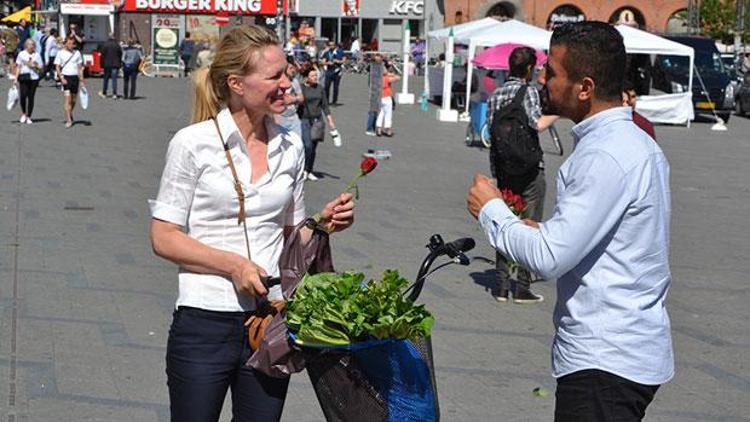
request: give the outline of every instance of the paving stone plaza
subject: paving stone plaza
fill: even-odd
[[[67,130],[63,127],[61,94],[45,85],[38,90],[34,125],[20,125],[16,112],[0,111],[0,421],[169,421],[165,366],[166,341],[177,289],[175,266],[153,255],[148,236],[150,214],[146,199],[155,197],[168,140],[190,120],[188,80],[140,78],[138,99],[131,101],[92,98],[89,109],[74,114],[79,123]],[[734,116],[725,132],[711,132],[709,122],[695,122],[692,127],[656,126],[658,140],[670,161],[673,210],[671,254],[673,281],[668,300],[676,358],[676,377],[660,389],[648,410],[646,421],[750,421],[750,286],[747,279],[750,269],[750,119]],[[319,146],[316,167],[325,177],[306,185],[308,213],[312,214],[344,187],[357,170],[363,150],[388,149],[393,155],[361,183],[356,222],[350,230],[333,236],[334,263],[338,270],[360,270],[373,277],[392,267],[413,278],[425,253],[429,236],[439,232],[447,240],[470,235],[478,241],[473,254],[494,258],[494,252],[465,208],[466,191],[475,172],[489,173],[487,150],[464,145],[465,123],[438,123],[434,108],[422,113],[418,106],[400,105],[395,109],[393,139],[364,136],[368,89],[364,76],[346,75],[342,83],[342,105],[332,109],[345,144],[335,149],[329,140]],[[430,279],[420,299],[437,318],[433,341],[442,420],[447,421],[552,421],[555,381],[549,374],[555,280],[532,285],[546,300],[540,305],[498,304],[489,293],[494,283],[492,265],[477,261],[468,267],[451,266]],[[299,422],[324,420],[306,373],[293,376],[282,420]],[[545,215],[553,213],[555,171],[573,148],[569,121],[558,123],[566,155],[546,154],[548,188]],[[551,391],[546,398],[533,394],[535,387]],[[542,146],[552,151],[549,134],[543,134]],[[230,421],[228,399],[221,420]],[[8,81],[1,81],[0,92],[7,92]],[[90,80],[93,93],[102,81]]]

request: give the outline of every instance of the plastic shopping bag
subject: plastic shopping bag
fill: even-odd
[[[89,102],[89,94],[86,88],[84,87],[80,87],[78,95],[79,99],[79,102],[82,108],[85,110],[88,108]]]
[[[342,139],[338,130],[334,129],[329,132],[331,136],[335,147],[341,147],[342,145]]]
[[[18,104],[19,98],[18,90],[16,86],[12,85],[9,90],[8,92],[6,105],[6,109],[9,111]]]

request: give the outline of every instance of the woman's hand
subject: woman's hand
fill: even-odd
[[[324,229],[330,233],[336,232],[344,230],[352,225],[354,221],[354,208],[355,206],[352,193],[343,193],[327,204],[319,214],[322,218],[321,225]]]
[[[238,292],[248,297],[265,296],[268,292],[261,282],[261,277],[267,277],[266,271],[251,261],[243,257],[239,257],[240,259],[236,268],[231,273],[232,280]]]

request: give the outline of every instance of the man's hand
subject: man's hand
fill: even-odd
[[[502,198],[501,193],[493,183],[491,179],[486,176],[478,173],[474,178],[473,183],[469,190],[467,198],[467,207],[470,213],[474,218],[478,218],[479,213],[484,205],[491,200],[497,198]]]
[[[530,219],[523,219],[522,222],[525,225],[533,228],[537,228],[537,230],[540,226],[538,222],[534,220]]]

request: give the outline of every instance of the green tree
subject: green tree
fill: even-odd
[[[705,0],[700,3],[700,9],[701,27],[702,33],[709,37],[724,43],[732,42],[734,32],[736,7],[734,0]]]

